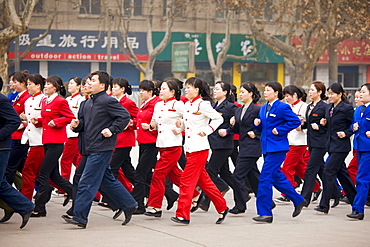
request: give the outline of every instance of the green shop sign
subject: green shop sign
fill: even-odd
[[[284,59],[283,56],[278,55],[272,50],[266,46],[261,42],[256,40],[254,45],[254,40],[246,35],[238,34],[231,34],[230,38],[231,40],[231,44],[227,54],[238,56],[244,56],[252,53],[257,48],[257,52],[251,57],[239,60],[233,59],[226,60],[232,62],[257,63],[284,63]],[[161,54],[157,57],[156,61],[171,61],[172,55],[172,42],[179,42],[190,41],[194,42],[195,48],[195,61],[208,61],[206,42],[206,33],[172,33],[170,43]],[[211,42],[214,58],[217,59],[217,54],[222,50],[225,34],[211,34]],[[153,32],[153,44],[158,45],[164,36],[164,32]]]

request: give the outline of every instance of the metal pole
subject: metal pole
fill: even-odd
[[[109,20],[108,25],[108,38],[107,55],[107,67],[106,65],[107,72],[110,76],[111,72],[111,26],[112,24],[111,19],[112,19],[111,15],[107,16],[109,17],[108,20]]]

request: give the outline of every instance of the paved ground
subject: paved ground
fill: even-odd
[[[350,212],[350,206],[342,203],[336,208],[332,209],[327,216],[313,211],[314,203],[308,209],[304,209],[301,215],[294,219],[290,216],[294,207],[290,204],[279,204],[274,211],[274,222],[270,224],[261,224],[253,222],[251,218],[256,215],[254,198],[248,203],[249,209],[245,214],[237,215],[229,215],[223,224],[219,225],[214,224],[218,216],[212,205],[209,212],[198,211],[192,214],[191,223],[187,226],[178,225],[169,220],[174,215],[175,209],[164,211],[162,218],[153,218],[142,215],[133,217],[132,221],[126,226],[121,226],[123,215],[117,220],[112,219],[113,214],[110,210],[94,205],[90,214],[89,223],[85,230],[66,223],[60,217],[67,209],[62,207],[62,196],[53,195],[51,202],[47,205],[48,213],[47,217],[41,218],[31,218],[29,224],[22,230],[18,229],[22,218],[18,215],[14,215],[10,221],[0,225],[0,246],[14,247],[25,246],[169,246],[306,246],[370,246],[370,216],[362,221],[352,221],[344,215]],[[229,207],[233,206],[231,190],[226,196]],[[366,208],[366,215],[370,215],[370,208]]]
[[[311,204],[309,208],[303,210],[302,214],[296,218],[291,217],[293,210],[293,204],[278,204],[274,211],[274,222],[270,224],[263,224],[255,223],[251,218],[256,216],[255,203],[255,197],[248,204],[249,209],[245,214],[237,215],[229,215],[223,224],[219,225],[214,224],[218,216],[212,204],[209,212],[198,211],[192,214],[190,225],[184,226],[174,223],[169,219],[174,215],[176,206],[169,211],[165,210],[161,218],[153,218],[142,215],[133,217],[132,221],[126,226],[122,226],[123,216],[116,220],[112,219],[113,214],[110,210],[94,205],[90,214],[89,223],[86,229],[82,229],[64,222],[60,217],[68,209],[62,207],[63,197],[54,195],[47,205],[48,215],[43,218],[31,218],[29,224],[22,230],[18,229],[22,219],[18,215],[14,215],[10,221],[0,225],[0,247],[43,247],[76,246],[80,247],[89,246],[102,246],[106,247],[115,246],[174,246],[179,247],[184,246],[188,247],[195,246],[285,246],[370,246],[370,207],[366,208],[364,221],[355,221],[348,219],[345,215],[351,211],[350,206],[342,203],[337,207],[331,210],[328,215],[317,213],[312,209],[318,204]],[[234,206],[232,193],[231,189],[225,197],[230,208]],[[135,147],[133,154],[133,161],[137,160]],[[280,196],[275,190],[274,198]],[[261,158],[258,165],[262,164]],[[350,161],[350,155],[346,161]]]

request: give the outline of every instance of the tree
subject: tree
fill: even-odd
[[[36,0],[29,0],[24,3],[24,8],[22,12],[18,13],[16,6],[16,1],[12,0],[3,0],[5,1],[0,1],[0,3],[3,3],[3,28],[0,32],[0,75],[4,81],[7,81],[9,64],[8,61],[8,53],[10,44],[12,40],[22,34],[27,33],[30,23],[34,8],[38,1]],[[25,53],[23,53],[20,59],[23,59],[32,48],[33,44],[38,41],[42,39],[46,36],[50,29],[54,19],[56,12],[55,11],[47,29],[43,35],[32,40]]]
[[[155,7],[165,7],[163,6],[155,6],[155,0],[149,0],[149,8],[148,15],[146,19],[147,25],[147,48],[149,57],[145,67],[137,57],[131,46],[129,45],[128,38],[128,34],[130,31],[130,26],[133,15],[134,6],[131,5],[130,7],[125,9],[117,8],[117,12],[113,14],[115,19],[118,23],[118,29],[122,38],[124,44],[121,48],[129,62],[135,66],[138,70],[144,74],[144,78],[152,81],[154,72],[153,70],[156,58],[166,47],[169,43],[171,38],[171,31],[173,24],[174,20],[181,12],[186,6],[185,1],[177,0],[170,0],[166,1],[165,11],[165,15],[163,18],[165,22],[165,34],[163,38],[159,44],[155,48],[153,45],[152,35],[153,29],[153,24],[154,14],[160,9]],[[123,6],[122,1],[118,0],[117,2],[118,6]]]
[[[227,54],[229,50],[231,42],[230,35],[230,30],[232,17],[234,9],[229,8],[225,5],[223,9],[226,14],[225,33],[225,37],[223,43],[222,49],[220,51],[217,56],[216,62],[213,55],[213,50],[211,44],[211,37],[212,33],[211,22],[211,11],[207,11],[207,16],[206,39],[206,43],[208,59],[211,69],[214,75],[215,82],[222,80],[222,67],[226,60],[230,58],[243,60],[243,59],[254,56],[257,52],[257,47],[255,46],[256,42],[254,42],[253,52],[245,56],[238,56]]]
[[[267,46],[286,58],[288,68],[290,67],[294,72],[294,78],[291,78],[297,86],[309,86],[312,81],[314,67],[321,54],[332,45],[335,45],[344,40],[352,37],[357,38],[363,37],[368,31],[368,27],[370,23],[370,18],[368,14],[370,10],[370,6],[367,0],[355,0],[351,1],[341,0],[283,0],[279,1],[233,0],[227,0],[226,2],[232,5],[245,13],[245,19],[253,35]],[[275,34],[282,35],[286,37],[285,41],[274,36]],[[291,43],[292,37],[299,37],[298,43]],[[266,14],[269,10],[273,14],[266,19]]]

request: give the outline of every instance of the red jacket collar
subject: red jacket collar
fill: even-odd
[[[200,99],[202,97],[199,95],[197,96],[190,101],[192,103],[198,99]]]

